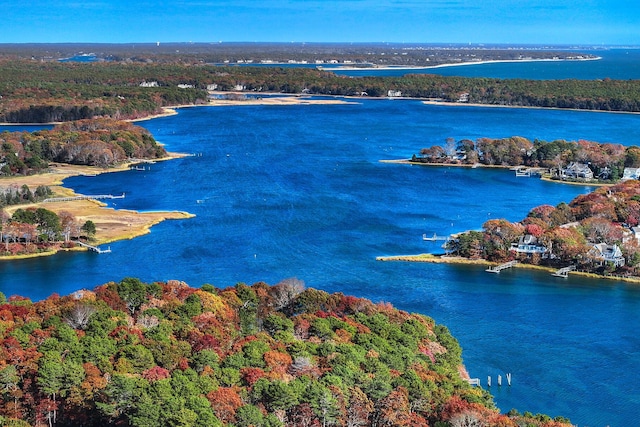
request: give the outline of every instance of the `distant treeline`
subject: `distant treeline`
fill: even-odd
[[[160,111],[163,106],[206,103],[208,88],[223,91],[302,93],[326,95],[383,97],[394,91],[402,96],[442,100],[446,102],[464,102],[494,105],[566,108],[609,111],[640,112],[640,80],[555,80],[551,81],[537,80],[451,77],[421,74],[398,77],[347,77],[320,70],[303,68],[214,66],[206,65],[123,63],[110,62],[90,63],[71,63],[0,60],[0,122],[38,122],[63,121],[104,116],[125,119],[143,117]],[[151,87],[140,87],[143,82],[155,82]]]
[[[208,64],[237,63],[252,63],[271,62],[275,63],[304,62],[311,64],[335,62],[359,66],[423,66],[462,62],[494,60],[517,60],[525,58],[544,59],[588,58],[594,56],[588,53],[579,53],[561,46],[548,48],[489,45],[476,46],[447,44],[443,45],[426,44],[384,43],[226,43],[167,43],[95,44],[89,43],[37,44],[0,44],[0,58],[27,59],[32,58],[49,61],[77,56],[81,52],[91,52],[93,59],[122,62]]]

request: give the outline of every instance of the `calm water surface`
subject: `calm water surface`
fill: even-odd
[[[422,233],[444,234],[478,228],[489,218],[521,219],[536,205],[558,203],[590,191],[588,187],[553,184],[530,178],[516,178],[510,171],[387,164],[378,160],[406,158],[421,148],[453,138],[504,137],[515,135],[548,140],[564,138],[637,144],[638,115],[494,108],[428,106],[416,101],[372,100],[351,105],[205,107],[180,110],[180,115],[140,123],[170,150],[200,155],[152,165],[151,170],[66,179],[65,185],[85,194],[126,193],[112,207],[142,210],[181,210],[196,214],[194,219],[163,222],[143,237],[111,244],[112,254],[63,254],[40,259],[0,263],[0,290],[8,295],[21,294],[37,299],[132,276],[148,281],[178,279],[197,287],[207,282],[219,287],[262,281],[273,284],[292,276],[305,281],[307,286],[389,302],[402,309],[423,313],[448,326],[462,344],[464,360],[472,377],[494,376],[492,391],[500,408],[567,416],[580,426],[625,426],[636,421],[640,392],[634,373],[640,372],[640,288],[622,283],[571,278],[561,281],[545,273],[515,270],[492,276],[479,267],[377,262],[375,256],[440,251],[439,246],[421,241]],[[495,387],[496,375],[513,374],[513,386]]]
[[[602,58],[598,60],[578,61],[546,61],[490,63],[420,69],[401,69],[335,70],[336,74],[352,76],[400,76],[411,73],[416,74],[434,74],[446,76],[481,77],[508,79],[512,78],[541,80],[548,79],[570,79],[589,80],[610,78],[623,80],[632,79],[640,79],[640,49],[607,49],[605,50],[581,51],[577,53],[589,53]]]

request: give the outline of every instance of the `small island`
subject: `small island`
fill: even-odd
[[[132,165],[169,159],[178,156],[169,154],[145,129],[127,122],[110,119],[88,119],[56,125],[53,129],[33,132],[0,132],[0,258],[21,258],[54,254],[60,250],[102,250],[96,246],[146,233],[151,226],[165,219],[187,218],[192,215],[182,212],[158,212],[142,213],[126,210],[107,209],[101,199],[125,197],[122,195],[78,195],[71,190],[60,186],[62,179],[76,175],[96,175],[102,173],[126,170]]]

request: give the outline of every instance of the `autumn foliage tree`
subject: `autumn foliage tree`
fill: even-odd
[[[455,420],[454,408],[471,408],[483,423],[494,422],[499,415],[487,393],[471,386],[460,376],[461,349],[447,329],[424,316],[400,311],[387,304],[374,304],[367,300],[305,288],[300,280],[288,280],[272,287],[264,283],[220,289],[207,285],[197,290],[182,282],[145,283],[135,278],[127,278],[68,296],[55,296],[35,303],[25,299],[0,300],[0,420],[6,425],[33,425],[228,426],[426,426]]]

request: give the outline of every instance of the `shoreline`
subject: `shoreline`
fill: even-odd
[[[126,240],[141,236],[150,232],[151,227],[163,221],[173,219],[187,219],[196,216],[184,211],[164,211],[146,212],[124,209],[116,209],[96,200],[88,199],[70,201],[42,202],[7,206],[4,210],[10,215],[17,209],[24,209],[32,207],[43,207],[58,214],[63,211],[71,212],[80,224],[90,219],[96,226],[96,234],[91,244],[95,246],[103,245],[122,240]],[[7,185],[27,186],[34,188],[40,185],[49,186],[53,192],[55,197],[71,197],[79,195],[71,188],[62,186],[64,179],[74,176],[95,176],[100,174],[127,171],[134,162],[128,162],[109,169],[105,169],[88,166],[80,166],[65,164],[52,164],[53,171],[35,175],[3,178],[0,183]],[[61,247],[37,253],[0,256],[0,261],[33,258],[53,255],[62,251],[85,251],[89,249],[80,247],[68,248]],[[188,155],[177,153],[169,153],[169,156],[155,161],[164,161],[185,157]]]
[[[422,254],[386,256],[380,256],[376,257],[376,261],[387,262],[417,262],[439,264],[467,265],[486,266],[494,266],[499,264],[482,259],[474,260],[468,258],[453,256],[438,255],[426,253]],[[608,280],[640,284],[640,277],[627,277],[607,275],[577,271],[571,271],[568,275],[586,277],[598,280],[604,279]],[[521,269],[537,270],[552,273],[556,272],[558,269],[552,267],[540,266],[531,264],[517,263],[512,268]]]
[[[601,60],[603,57],[597,56],[595,57],[584,58],[564,59],[543,58],[537,59],[533,58],[529,59],[492,60],[472,61],[453,63],[449,63],[427,66],[383,66],[361,67],[325,67],[319,64],[319,68],[323,71],[369,71],[373,70],[378,71],[401,70],[427,70],[431,69],[453,67],[475,65],[479,65],[499,63],[520,63],[539,62],[588,61]]]
[[[527,167],[523,165],[515,166],[502,165],[466,164],[457,164],[425,162],[416,162],[409,159],[383,159],[378,161],[380,163],[395,164],[401,164],[434,167],[455,167],[475,169],[510,169],[517,167]],[[577,181],[569,181],[552,179],[547,176],[540,176],[540,179],[550,183],[584,186],[593,187],[601,187],[612,186],[618,183],[581,182]]]
[[[474,103],[451,101],[438,101],[422,98],[418,98],[424,105],[443,106],[457,106],[464,107],[464,106],[477,108],[478,107],[501,108],[526,109],[547,110],[572,111],[581,112],[607,113],[624,114],[633,114],[635,115],[640,114],[640,112],[626,111],[612,111],[589,109],[570,108],[548,107],[513,105],[489,104]],[[396,98],[400,100],[404,98]],[[405,98],[408,99],[415,99],[413,98]]]

